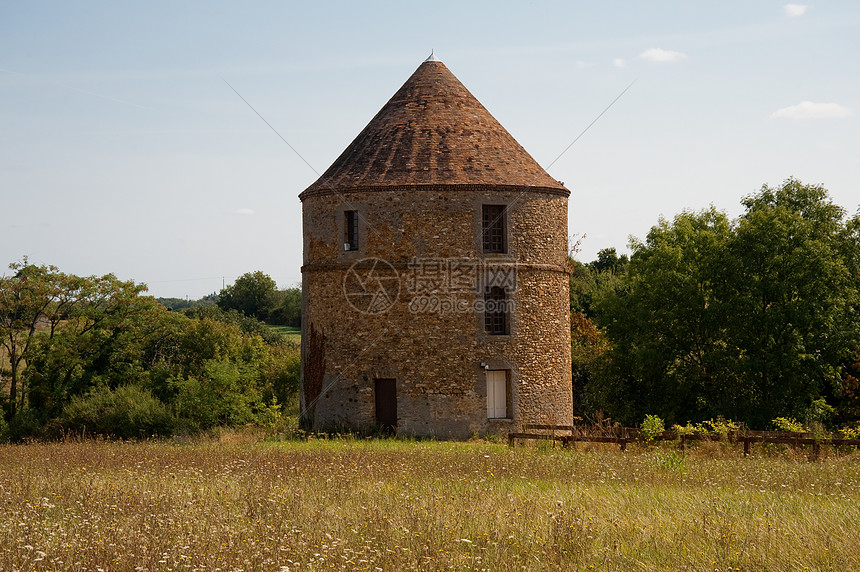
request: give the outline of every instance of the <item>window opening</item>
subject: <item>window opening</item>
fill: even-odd
[[[345,223],[344,227],[345,231],[344,249],[348,251],[354,250],[358,250],[358,212],[354,210],[345,211]]]
[[[504,335],[508,333],[508,325],[506,295],[504,288],[494,286],[485,291],[484,307],[485,329],[488,334],[495,335]]]
[[[483,251],[486,253],[506,253],[505,228],[505,205],[483,205],[482,210],[482,233]]]

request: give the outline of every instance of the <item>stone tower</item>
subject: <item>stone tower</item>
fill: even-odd
[[[454,438],[519,430],[527,423],[566,425],[572,424],[571,370],[567,260],[567,207],[569,191],[546,173],[439,60],[430,55],[320,178],[300,195],[303,208],[303,290],[301,407],[305,420],[318,429],[336,425],[357,428],[376,426],[398,433]]]

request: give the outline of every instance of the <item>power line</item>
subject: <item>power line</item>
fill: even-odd
[[[555,159],[544,168],[545,171],[554,165],[577,141],[601,118],[634,84],[638,80],[634,79],[599,115],[562,151]]]

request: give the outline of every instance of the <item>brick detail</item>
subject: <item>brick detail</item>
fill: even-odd
[[[564,188],[542,187],[533,187],[513,185],[452,184],[416,184],[412,185],[381,185],[370,187],[345,187],[337,188],[324,185],[314,185],[299,195],[300,200],[304,201],[308,196],[323,196],[332,194],[339,195],[348,193],[352,194],[398,192],[404,191],[415,192],[479,192],[507,190],[511,192],[536,193],[542,193],[557,196],[569,197],[570,191]]]

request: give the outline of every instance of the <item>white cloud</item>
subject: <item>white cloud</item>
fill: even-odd
[[[614,58],[612,63],[614,64],[612,65],[618,68],[622,68],[626,66],[626,62],[624,59],[620,58]]]
[[[576,61],[575,65],[576,69],[585,69],[589,68],[594,67],[595,64],[578,60],[580,61]]]
[[[665,50],[658,48],[650,48],[639,55],[640,58],[655,62],[677,62],[688,58],[687,55],[677,51]]]
[[[804,101],[799,104],[783,108],[771,114],[771,118],[788,119],[804,119],[837,118],[852,116],[852,111],[847,107],[834,103],[816,103],[808,101]]]
[[[805,13],[808,8],[808,5],[792,4],[785,4],[783,8],[787,16],[792,17],[797,17],[801,16]]]
[[[236,214],[245,215],[253,215],[255,211],[249,208],[242,208],[235,211]]]

